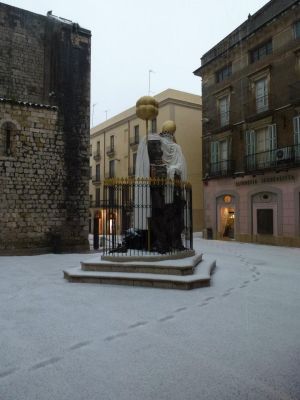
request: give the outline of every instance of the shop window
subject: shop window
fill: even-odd
[[[269,235],[273,235],[273,209],[257,209],[257,233],[260,234]]]

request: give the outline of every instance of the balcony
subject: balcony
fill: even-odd
[[[96,208],[105,207],[106,203],[104,200],[93,200],[91,201],[90,202],[90,208]]]
[[[101,155],[100,151],[97,150],[97,151],[93,153],[93,159],[96,161],[100,161],[101,159]]]
[[[135,137],[131,137],[130,140],[130,147],[134,150],[136,150],[139,144],[139,136],[133,136]]]
[[[238,113],[234,111],[227,111],[221,113],[211,114],[211,119],[210,117],[210,113],[208,114],[207,112],[207,118],[203,119],[204,125],[205,123],[204,128],[205,132],[214,133],[212,134],[216,133],[231,129],[233,124],[239,122],[240,118]]]
[[[95,184],[101,184],[101,181],[100,176],[96,175],[94,176],[92,176],[92,183]]]
[[[115,173],[113,172],[109,172],[105,173],[105,179],[115,178],[113,177],[115,177]]]
[[[234,172],[234,160],[223,160],[218,162],[210,164],[209,176],[210,178],[219,177],[225,177],[232,176]]]
[[[115,148],[114,146],[110,146],[106,148],[106,153],[108,157],[111,157],[115,156]]]
[[[257,172],[268,169],[282,170],[298,166],[300,166],[300,144],[297,145],[289,146],[263,152],[253,154],[245,156],[245,169],[246,173],[252,173]]]
[[[244,115],[247,121],[248,120],[254,119],[258,116],[263,117],[265,113],[267,115],[273,110],[274,106],[274,100],[271,96],[267,95],[265,95],[258,98],[253,98],[247,102],[243,104]]]

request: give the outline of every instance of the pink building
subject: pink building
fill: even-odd
[[[271,0],[214,47],[201,57],[201,67],[193,73],[202,77],[203,123],[203,165],[205,225],[207,237],[222,239],[236,239],[241,241],[300,246],[300,49],[300,0]]]

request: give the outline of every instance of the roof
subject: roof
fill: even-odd
[[[44,108],[54,110],[58,110],[58,107],[44,104],[41,104],[23,101],[19,101],[17,100],[0,97],[0,103],[9,103],[14,105],[18,105],[22,106],[40,108]]]
[[[202,103],[202,99],[200,95],[198,95],[169,88],[159,93],[153,97],[158,101],[160,107],[167,103],[173,102],[179,104],[187,105],[201,108]],[[134,106],[120,113],[97,125],[91,129],[91,135],[98,133],[106,129],[110,128],[114,125],[122,124],[124,120],[128,120],[136,118],[136,109],[135,104]]]
[[[203,68],[215,59],[220,56],[239,43],[255,33],[257,31],[291,7],[296,6],[300,4],[300,0],[271,0],[261,8],[254,14],[251,16],[249,13],[248,19],[244,22],[216,45],[203,55],[201,59],[201,67],[194,71],[194,75],[200,75]]]

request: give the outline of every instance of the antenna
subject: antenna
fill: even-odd
[[[94,116],[94,109],[97,104],[98,103],[93,103],[92,108],[92,126],[93,128]]]
[[[151,73],[155,73],[156,72],[150,69],[148,71],[148,95],[150,95],[151,91],[150,89],[151,85]]]

